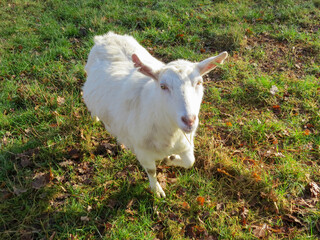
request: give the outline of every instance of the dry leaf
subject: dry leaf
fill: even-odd
[[[49,240],[53,240],[55,238],[56,232],[54,231],[50,237]]]
[[[276,114],[280,113],[281,109],[280,105],[273,105],[272,108],[275,114],[276,112]]]
[[[106,223],[105,224],[105,230],[108,231],[112,228],[112,224],[108,222]]]
[[[176,183],[178,179],[176,178],[167,178],[167,182],[171,184],[172,184]]]
[[[217,168],[217,171],[220,173],[222,173],[230,177],[234,177],[231,175],[223,169]]]
[[[54,178],[54,176],[51,168],[50,167],[49,174],[49,181],[52,181]]]
[[[305,129],[303,133],[303,134],[307,136],[310,135],[311,131],[309,129]]]
[[[43,187],[49,183],[50,181],[50,173],[37,173],[34,177],[32,184],[32,188],[37,189],[39,189]]]
[[[197,199],[196,199],[199,205],[202,206],[204,205],[205,198],[204,198],[200,196],[198,196]]]
[[[280,90],[276,87],[278,86],[272,85],[271,90],[270,88],[270,92],[273,96],[274,95]]]
[[[23,168],[24,168],[31,165],[31,162],[29,158],[25,156],[23,158],[22,156],[20,163]]]
[[[35,157],[39,152],[39,148],[33,148],[35,149],[30,149],[22,153],[16,155],[16,158],[19,159],[20,159],[20,163],[22,167],[26,167],[32,165],[32,162],[29,160]]]
[[[190,209],[190,205],[186,202],[182,202],[182,204],[181,204],[183,209],[188,210]]]
[[[58,163],[61,167],[66,167],[70,165],[73,165],[74,163],[74,162],[70,160],[68,160]]]
[[[286,214],[283,218],[283,220],[285,220],[289,222],[296,223],[302,226],[304,225],[298,218],[290,214]]]
[[[68,154],[71,159],[73,159],[77,160],[81,158],[81,152],[77,149],[73,148],[69,150]]]
[[[230,122],[226,122],[226,125],[229,127],[233,126],[232,125],[232,123]]]
[[[164,189],[166,189],[167,181],[165,174],[160,172],[159,174],[158,172],[157,178],[161,187]]]
[[[189,223],[185,228],[185,236],[192,239],[203,239],[200,237],[207,236],[208,236],[208,233],[204,227],[199,226],[194,223]],[[206,237],[205,239],[207,239]]]
[[[26,192],[28,190],[26,189],[19,189],[15,187],[13,187],[13,191],[15,195],[16,194],[18,196],[22,193]]]
[[[262,180],[260,176],[255,172],[252,173],[254,174],[252,174],[254,179],[255,179],[256,182],[258,182]]]
[[[136,199],[131,199],[128,203],[126,207],[127,209],[131,208],[135,200]]]
[[[246,28],[246,35],[252,35],[253,34],[252,30],[248,28],[247,30]]]
[[[81,218],[81,221],[86,221],[86,222],[90,220],[88,216],[81,216],[80,220]]]
[[[242,207],[241,207],[240,211],[241,223],[244,227],[247,223],[247,216],[249,212],[249,210],[244,206]]]
[[[253,226],[255,229],[251,232],[253,233],[255,237],[260,238],[265,238],[268,234],[268,225],[266,224],[261,225],[263,226]]]
[[[65,102],[65,98],[59,96],[58,95],[57,100],[58,105],[63,105]]]
[[[310,182],[308,185],[310,189],[311,196],[317,198],[320,196],[320,187],[314,182]]]

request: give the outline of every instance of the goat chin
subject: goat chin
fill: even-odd
[[[195,162],[193,141],[198,124],[198,116],[203,95],[202,75],[207,73],[223,62],[227,56],[226,52],[198,63],[194,63],[183,60],[179,60],[166,64],[151,56],[132,36],[120,35],[110,32],[105,35],[95,37],[95,43],[89,55],[85,69],[87,73],[87,79],[83,87],[83,97],[86,105],[93,116],[101,120],[109,132],[116,137],[118,141],[128,147],[136,154],[137,158],[148,174],[151,189],[159,196],[165,197],[165,193],[157,181],[156,176],[156,161],[164,159],[167,165],[189,168]]]

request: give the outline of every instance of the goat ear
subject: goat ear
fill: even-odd
[[[227,52],[223,52],[218,55],[219,56],[211,57],[197,64],[197,67],[200,73],[200,75],[203,75],[211,71],[215,68],[216,68],[218,64],[223,64],[224,60],[227,58],[228,54]]]
[[[134,67],[138,69],[138,71],[145,75],[150,77],[154,79],[154,80],[158,80],[159,74],[158,72],[153,70],[153,69],[146,65],[142,63],[138,56],[135,54],[132,55],[132,60],[134,64]]]

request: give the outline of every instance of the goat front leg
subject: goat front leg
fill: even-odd
[[[166,197],[165,193],[157,180],[156,168],[156,164],[155,160],[151,160],[150,158],[145,158],[145,157],[140,155],[140,157],[138,157],[138,159],[141,164],[146,171],[149,179],[151,191],[155,193],[158,196],[156,197],[161,197],[165,198]]]
[[[193,148],[183,152],[179,155],[172,155],[169,157],[168,157],[165,159],[166,165],[171,166],[177,166],[187,168],[191,168],[193,165],[195,161],[194,153]]]

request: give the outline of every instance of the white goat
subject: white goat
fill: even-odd
[[[198,123],[198,115],[203,95],[202,76],[215,68],[218,64],[222,64],[228,55],[226,51],[217,56],[209,58],[199,63],[193,63],[182,59],[165,64],[151,56],[133,37],[127,35],[123,36],[110,32],[105,35],[95,37],[95,44],[90,53],[86,67],[87,79],[83,88],[83,98],[92,116],[97,116],[104,124],[107,130],[122,143],[136,154],[137,158],[146,171],[149,178],[151,190],[159,196],[165,197],[165,193],[157,181],[156,174],[156,161],[166,159],[167,165],[178,166],[189,168],[194,164],[195,159],[193,150],[194,146],[193,140]]]

